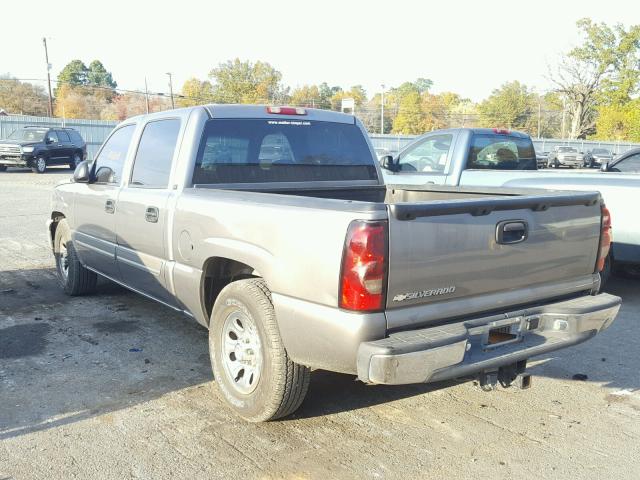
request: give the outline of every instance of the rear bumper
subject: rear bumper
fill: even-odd
[[[476,374],[485,371],[491,371],[503,366],[583,342],[609,326],[617,315],[621,302],[621,298],[608,294],[599,294],[513,312],[506,314],[468,320],[446,325],[396,333],[381,340],[360,343],[357,359],[358,378],[366,383],[393,384],[425,383]],[[489,332],[496,329],[508,330],[513,339],[500,343],[489,344]]]

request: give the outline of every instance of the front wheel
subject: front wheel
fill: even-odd
[[[42,174],[46,172],[47,167],[47,163],[46,159],[42,156],[41,156],[36,159],[34,164],[31,170],[35,173]]]
[[[80,163],[82,162],[82,158],[80,154],[76,153],[75,153],[72,158],[71,162],[70,162],[69,166],[71,170],[75,170]]]
[[[310,368],[295,363],[289,358],[281,339],[269,290],[264,281],[258,278],[250,278],[231,283],[220,292],[214,306],[209,327],[209,345],[211,362],[219,396],[240,416],[249,422],[262,422],[287,416],[297,410],[307,393],[310,377]]]
[[[58,280],[64,291],[67,295],[74,296],[92,293],[95,289],[97,281],[97,274],[85,268],[78,259],[71,237],[70,229],[65,218],[59,221],[55,231],[54,244],[54,253]]]

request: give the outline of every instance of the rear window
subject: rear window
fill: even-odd
[[[80,144],[84,143],[84,141],[78,132],[74,130],[68,129],[66,130],[65,130],[69,136],[72,142],[73,142],[79,145]]]
[[[479,134],[472,137],[471,147],[467,167],[469,169],[519,170],[537,170],[537,165],[536,156],[532,142],[529,138],[525,138],[503,135]]]
[[[355,125],[317,121],[275,119],[214,119],[207,123],[199,150],[193,176],[193,184],[248,183],[324,181],[377,180],[377,174],[369,147],[360,129]]]

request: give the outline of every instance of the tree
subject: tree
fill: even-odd
[[[335,93],[330,99],[331,109],[333,110],[340,111],[342,106],[342,100],[351,98],[354,99],[356,112],[356,114],[361,106],[367,101],[367,97],[366,92],[361,85],[356,85],[351,87],[348,91],[340,90]]]
[[[114,120],[121,121],[132,116],[146,113],[146,99],[144,94],[138,93],[128,93],[121,95],[117,95],[112,102],[105,106],[100,113],[100,118],[104,120]],[[166,110],[170,108],[170,100],[163,97],[149,96],[149,111],[154,112]]]
[[[0,108],[11,114],[46,116],[48,112],[48,98],[43,87],[20,81],[7,75],[0,77]]]
[[[614,139],[622,141],[640,142],[640,99],[634,99],[623,105],[607,105],[599,107],[596,128],[597,133],[592,137],[598,139],[610,140]]]
[[[524,85],[517,81],[504,83],[500,88],[493,91],[491,95],[478,106],[478,110],[480,115],[480,124],[485,127],[505,127],[511,129],[515,129],[529,131],[532,129],[531,119],[534,109],[534,104],[537,105],[537,100],[535,95]]]
[[[58,89],[63,85],[82,86],[87,85],[87,79],[88,67],[80,60],[76,59],[67,64],[58,75],[57,80],[58,86],[56,89],[56,97]]]
[[[638,88],[639,72],[640,26],[633,26],[628,30],[619,24],[612,28],[603,23],[593,23],[588,17],[577,21],[578,28],[582,31],[583,43],[565,55],[552,79],[556,85],[556,90],[567,100],[571,119],[570,138],[583,138],[594,132],[598,104],[620,105],[628,101]]]
[[[94,86],[100,86],[107,87],[113,89],[117,88],[117,83],[113,79],[112,74],[106,70],[103,64],[98,60],[94,60],[90,64],[86,74],[86,84]]]
[[[186,80],[182,87],[181,93],[182,97],[177,99],[177,105],[181,107],[185,107],[211,103],[216,101],[212,84],[208,81],[201,81],[195,78],[191,78]]]
[[[400,102],[398,109],[398,113],[393,122],[392,133],[405,134],[419,134],[424,132],[423,127],[423,117],[421,105],[421,98],[420,93],[416,90],[405,94]]]
[[[289,91],[280,84],[282,75],[268,63],[259,61],[253,63],[249,61],[241,61],[237,58],[221,64],[210,72],[210,77],[214,82],[214,93],[216,100],[222,103],[277,103],[282,101]]]
[[[302,87],[298,87],[293,90],[291,94],[290,101],[291,105],[309,107],[328,108],[329,105],[322,105],[319,88],[315,85],[303,85]]]

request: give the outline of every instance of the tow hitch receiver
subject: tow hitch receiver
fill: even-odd
[[[501,367],[497,370],[481,372],[479,376],[479,385],[483,391],[491,391],[497,388],[498,383],[504,388],[508,388],[514,384],[521,389],[528,389],[531,385],[531,374],[525,373],[526,365],[526,359],[512,364]]]

